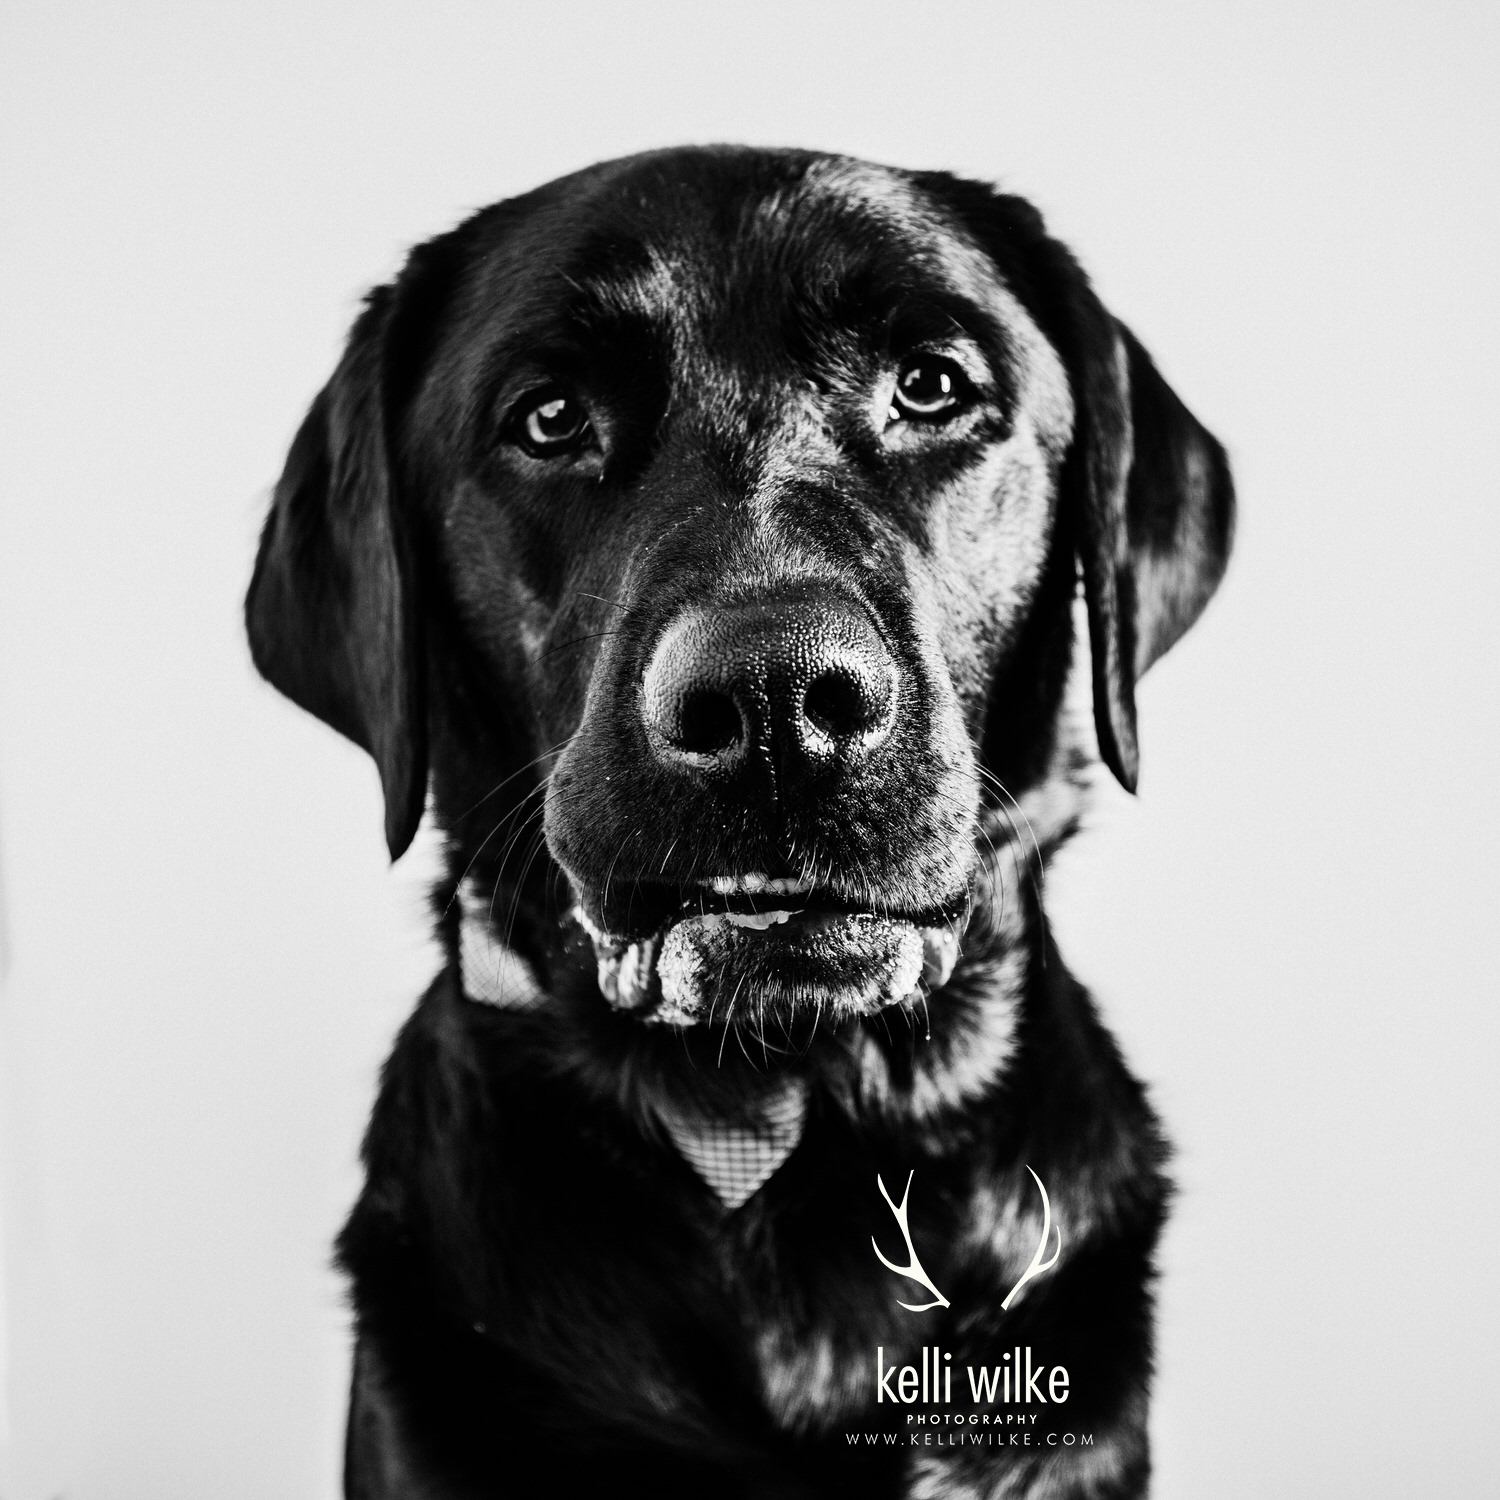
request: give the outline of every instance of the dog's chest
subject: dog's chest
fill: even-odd
[[[805,1324],[768,1309],[756,1331],[751,1352],[761,1400],[777,1426],[786,1431],[804,1433],[825,1431],[861,1412],[870,1399],[869,1373],[857,1347],[831,1322]]]
[[[764,1410],[783,1432],[811,1435],[827,1433],[860,1419],[875,1402],[877,1350],[883,1349],[885,1360],[915,1358],[920,1339],[919,1320],[896,1305],[900,1290],[875,1258],[868,1223],[861,1220],[835,1186],[790,1208],[776,1178],[740,1212],[725,1219],[716,1246],[722,1292],[732,1304],[740,1345],[737,1355]],[[795,1160],[786,1169],[789,1178],[798,1175]]]

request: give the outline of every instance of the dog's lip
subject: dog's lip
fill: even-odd
[[[894,905],[852,884],[815,882],[802,876],[768,875],[759,870],[741,873],[698,876],[683,882],[659,879],[612,880],[606,889],[579,888],[575,915],[598,947],[622,948],[633,942],[661,936],[667,928],[682,920],[719,915],[754,918],[741,925],[762,926],[791,917],[823,915],[877,918],[924,928],[956,925],[965,920],[971,900],[968,889],[949,892],[922,906]]]
[[[592,920],[580,901],[573,914],[590,938],[596,958],[598,986],[606,999],[616,1010],[638,1013],[643,1019],[688,1026],[703,1018],[694,1008],[678,1005],[658,972],[658,962],[674,929],[706,935],[716,930],[735,933],[736,944],[771,945],[767,951],[792,950],[821,934],[845,933],[848,942],[856,931],[910,932],[912,970],[901,994],[889,993],[883,1003],[917,1003],[923,995],[946,984],[957,962],[969,912],[966,902],[950,901],[922,913],[884,910],[848,900],[799,878],[710,877],[678,891],[680,898],[675,908],[649,932],[632,934],[609,932]]]

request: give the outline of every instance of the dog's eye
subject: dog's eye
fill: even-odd
[[[948,359],[928,353],[909,358],[900,366],[888,415],[892,422],[903,420],[930,420],[941,417],[963,403],[969,383],[959,366]]]
[[[580,401],[567,393],[554,390],[543,393],[522,404],[512,425],[512,430],[520,446],[535,457],[557,456],[582,446],[592,432],[587,412]]]

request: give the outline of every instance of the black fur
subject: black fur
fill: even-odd
[[[353,1497],[585,1494],[632,1484],[654,1494],[1141,1494],[1146,1480],[1152,1249],[1165,1212],[1164,1144],[1142,1092],[1051,944],[1040,903],[1043,859],[1076,827],[1079,756],[1060,724],[1079,571],[1088,603],[1099,752],[1130,788],[1139,766],[1133,683],[1202,610],[1227,560],[1234,503],[1225,459],[1025,202],[945,175],[901,173],[811,154],[715,148],[650,154],[593,168],[486,211],[416,252],[395,284],[375,292],[294,444],[264,534],[246,611],[256,664],[286,694],[371,751],[382,775],[392,855],[410,843],[428,794],[448,852],[437,908],[450,959],[396,1043],[366,1142],[367,1185],[340,1240],[359,1332],[346,1479]],[[711,877],[753,871],[812,881],[819,911],[868,914],[900,932],[964,921],[962,961],[931,994],[864,1014],[791,948],[739,940],[709,986],[705,1025],[651,1025],[604,1002],[584,920],[623,945],[671,930]],[[702,617],[705,631],[765,629],[791,662],[812,619],[840,625],[890,691],[888,726],[860,699],[824,739],[783,719],[774,667],[740,720],[735,755],[666,748],[641,695],[672,631]],[[874,1360],[911,1364],[924,1343],[952,1353],[955,1412],[971,1408],[960,1371],[1024,1345],[1070,1372],[1070,1401],[1040,1408],[1030,1447],[910,1448],[906,1408],[875,1401]],[[759,1193],[730,1213],[676,1153],[658,1111],[752,1119],[767,1091],[789,1077],[807,1088],[804,1137]],[[487,898],[494,929],[531,967],[543,1002],[520,1011],[479,1005],[462,993],[457,958],[459,882]],[[874,1188],[914,1177],[913,1242],[951,1307],[913,1315],[895,1302],[909,1292],[870,1252],[894,1227]],[[1050,1189],[1067,1253],[1005,1312],[999,1306],[1035,1244],[1029,1166]],[[900,370],[957,368],[962,400],[939,419],[881,412]],[[539,393],[562,393],[588,411],[588,434],[570,451],[530,451],[522,418]],[[1047,1447],[1049,1430],[1091,1433],[1088,1449]]]

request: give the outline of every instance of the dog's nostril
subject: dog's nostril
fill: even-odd
[[[847,737],[861,732],[872,726],[881,717],[859,680],[848,672],[832,669],[822,673],[809,684],[803,699],[803,713],[815,729],[834,738]]]
[[[864,613],[833,598],[811,593],[808,597],[754,599],[713,609],[689,607],[670,621],[654,646],[641,677],[639,705],[650,750],[665,765],[698,773],[754,777],[771,768],[795,778],[810,768],[846,770],[855,760],[874,754],[894,723],[900,681],[896,664]]]
[[[675,741],[678,749],[697,754],[718,754],[730,748],[742,737],[744,730],[741,714],[733,698],[722,692],[702,689],[688,692],[680,703]]]

